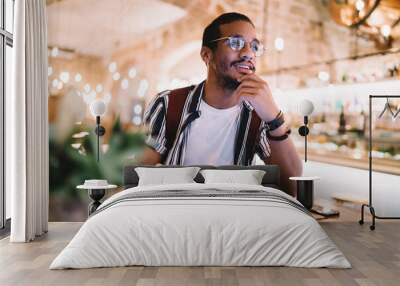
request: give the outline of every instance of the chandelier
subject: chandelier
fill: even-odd
[[[386,49],[391,47],[393,40],[400,37],[400,0],[331,0],[329,3],[330,14],[334,21],[339,24],[356,30],[358,35],[367,39],[374,41],[377,47],[381,49]]]

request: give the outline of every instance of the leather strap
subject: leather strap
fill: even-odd
[[[166,134],[165,132],[166,140],[166,146],[167,150],[166,154],[164,158],[161,159],[163,163],[165,159],[171,149],[177,134],[177,132],[184,106],[187,97],[189,93],[195,86],[189,86],[187,87],[181,88],[170,91],[169,100],[166,115]]]
[[[261,120],[257,113],[253,110],[249,129],[246,144],[246,161],[250,161],[255,152],[255,149],[256,143],[258,139],[259,129],[261,122]],[[249,164],[252,162],[248,162]]]
[[[286,133],[280,136],[274,136],[270,135],[269,131],[267,131],[267,138],[273,141],[282,141],[288,138],[288,137],[291,132],[291,130],[289,129],[285,132]]]

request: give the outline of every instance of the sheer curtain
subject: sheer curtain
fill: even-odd
[[[10,108],[6,118],[7,122],[7,133],[9,145],[7,154],[10,165],[9,182],[7,186],[11,188],[11,233],[10,242],[28,242],[47,231],[48,227],[49,161],[48,146],[48,96],[47,73],[47,39],[46,0],[21,0],[15,2],[15,22],[14,54],[13,93],[10,99]]]

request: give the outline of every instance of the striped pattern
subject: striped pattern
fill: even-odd
[[[156,191],[132,192],[122,196],[117,199],[100,206],[98,210],[92,214],[92,216],[118,204],[129,201],[158,200],[162,199],[165,200],[216,200],[244,200],[248,201],[251,200],[271,202],[275,203],[276,207],[280,205],[284,205],[292,207],[310,216],[312,216],[310,212],[299,203],[284,196],[272,192],[255,190],[225,191],[214,189],[208,189],[203,191],[197,190],[193,191],[183,190],[170,190]]]
[[[169,165],[183,165],[183,161],[190,128],[188,128],[192,122],[201,116],[200,107],[201,100],[204,93],[204,81],[194,88],[189,94],[186,100],[174,143],[173,142],[171,150],[167,150],[166,145],[166,113],[168,106],[170,91],[165,91],[158,94],[151,102],[145,112],[144,117],[144,124],[148,126],[149,132],[145,143],[166,158],[164,164]],[[254,152],[250,152],[246,152],[246,142],[252,115],[253,108],[247,101],[243,101],[237,128],[235,143],[234,165],[241,165],[246,166],[252,164]],[[266,134],[266,122],[262,121],[259,130],[258,142],[256,142],[255,153],[264,161],[270,156],[271,150]],[[247,153],[251,154],[246,157]]]

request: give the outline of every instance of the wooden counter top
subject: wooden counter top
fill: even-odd
[[[336,165],[356,168],[361,169],[368,170],[369,168],[368,158],[364,158],[358,159],[349,157],[344,155],[339,152],[319,151],[312,150],[308,149],[307,159],[311,161],[332,164]],[[391,174],[396,175],[400,175],[400,161],[388,160],[387,159],[373,158],[372,165],[373,171]],[[304,149],[298,149],[298,153],[304,161]]]

